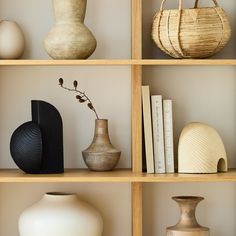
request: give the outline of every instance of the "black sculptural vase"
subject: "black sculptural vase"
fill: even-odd
[[[60,114],[55,107],[50,104],[43,101],[31,100],[32,121],[23,124],[15,130],[11,138],[10,145],[10,151],[13,159],[17,166],[25,172],[32,174],[49,174],[62,173],[64,172],[63,151],[63,129],[62,120]]]

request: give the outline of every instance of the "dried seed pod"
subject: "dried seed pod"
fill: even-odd
[[[90,109],[93,110],[94,108],[92,104],[93,103],[89,103],[87,104]]]
[[[73,84],[75,88],[76,89],[78,85],[78,82],[75,80],[73,83]]]
[[[62,86],[63,84],[63,79],[61,77],[59,80],[59,85]]]
[[[78,96],[77,94],[76,99],[80,100],[82,98],[79,94]]]
[[[79,98],[79,102],[82,103],[83,103],[87,100],[85,100],[81,98],[80,100]]]

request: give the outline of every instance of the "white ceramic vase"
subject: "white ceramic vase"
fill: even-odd
[[[21,57],[24,51],[25,43],[25,41],[23,33],[19,25],[15,22],[14,21],[0,20],[0,59],[17,59]]]
[[[86,203],[80,200],[75,194],[53,193],[47,193],[40,201],[35,204],[24,211],[21,215],[19,219],[19,235],[22,236],[101,236],[103,229],[103,221],[101,215],[93,207]]]
[[[52,28],[45,39],[44,44],[46,50],[49,55],[54,59],[85,59],[89,57],[93,53],[96,48],[97,43],[95,38],[89,29],[84,25],[84,21],[86,10],[87,0],[53,0],[54,9],[56,21],[56,25]]]

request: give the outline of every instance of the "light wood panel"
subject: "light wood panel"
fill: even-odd
[[[132,220],[132,226],[133,226],[132,230],[133,236],[143,235],[142,234],[142,228],[143,230],[142,221],[142,191],[143,191],[142,187],[142,183],[132,183],[132,213],[133,211]]]
[[[133,174],[131,169],[118,169],[113,171],[107,172],[98,172],[90,171],[87,169],[69,169],[65,170],[65,173],[61,174],[26,174],[19,170],[0,170],[0,182],[4,182],[15,183],[19,182],[24,183],[38,183],[36,182],[43,183],[54,183],[60,182],[58,183],[81,182],[126,182],[131,183]]]
[[[179,173],[171,174],[155,174],[139,173],[135,173],[130,169],[117,169],[113,171],[107,172],[94,172],[87,169],[68,169],[62,174],[42,174],[44,175],[38,174],[34,175],[30,174],[26,174],[19,170],[11,169],[2,169],[0,172],[0,183],[35,183],[39,182],[44,183],[57,182],[61,183],[68,182],[97,182],[130,183],[136,183],[137,185],[135,188],[133,184],[134,191],[133,198],[136,193],[138,198],[140,198],[138,191],[143,189],[138,185],[141,183],[157,183],[200,182],[236,182],[236,169],[232,169],[225,173],[209,174],[177,174]],[[140,212],[140,209],[134,208],[135,209]],[[137,214],[135,210],[135,215]]]
[[[153,182],[160,183],[177,183],[196,182],[206,182],[204,183],[213,182],[236,182],[236,169],[232,169],[227,172],[223,172],[214,174],[177,174],[179,173],[171,174],[151,174],[143,173],[142,177],[143,179],[142,183],[155,183]]]
[[[169,65],[178,65],[182,66],[187,65],[202,65],[202,66],[206,65],[219,66],[230,66],[236,65],[236,60],[234,59],[185,59],[181,60],[171,59],[135,59],[137,55],[134,53],[133,55],[134,59],[126,59],[96,60],[0,60],[0,66],[62,66],[85,65],[83,66],[100,65],[118,65],[116,66],[125,65],[123,66],[133,65],[134,67],[138,66],[153,65],[153,66],[164,65],[168,66]],[[135,73],[139,75],[139,72]]]
[[[148,59],[144,59],[144,60],[133,62],[135,63],[139,63],[142,65],[154,65],[152,66],[159,65],[167,66],[170,65],[178,66],[191,65],[195,66],[193,65],[199,66],[197,65],[206,66],[231,66],[236,65],[236,60],[234,59],[162,59],[156,60]]]
[[[134,172],[142,172],[142,111],[141,96],[142,74],[142,67],[139,65],[133,65],[132,68],[132,126],[132,164]],[[132,60],[142,60],[142,0],[132,0]]]
[[[142,74],[142,65],[132,65],[132,73],[131,77],[132,83],[132,169],[134,174],[142,174],[142,111],[141,96]],[[142,60],[142,0],[132,0],[132,60]],[[133,236],[142,236],[142,183],[132,183],[132,232]]]
[[[52,66],[69,65],[67,66],[74,65],[130,65],[134,62],[130,59],[124,60],[120,59],[122,60],[0,60],[0,65],[11,66]]]
[[[141,95],[142,75],[142,70],[141,66],[133,66],[132,69],[132,167],[134,172],[142,172],[142,106]]]

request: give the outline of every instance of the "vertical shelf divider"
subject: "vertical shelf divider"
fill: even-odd
[[[132,83],[132,171],[136,173],[142,173],[142,105],[141,96],[142,74],[142,65],[131,65],[132,73],[131,77]],[[132,59],[142,59],[142,0],[132,0]],[[142,236],[142,183],[132,183],[132,236]]]

